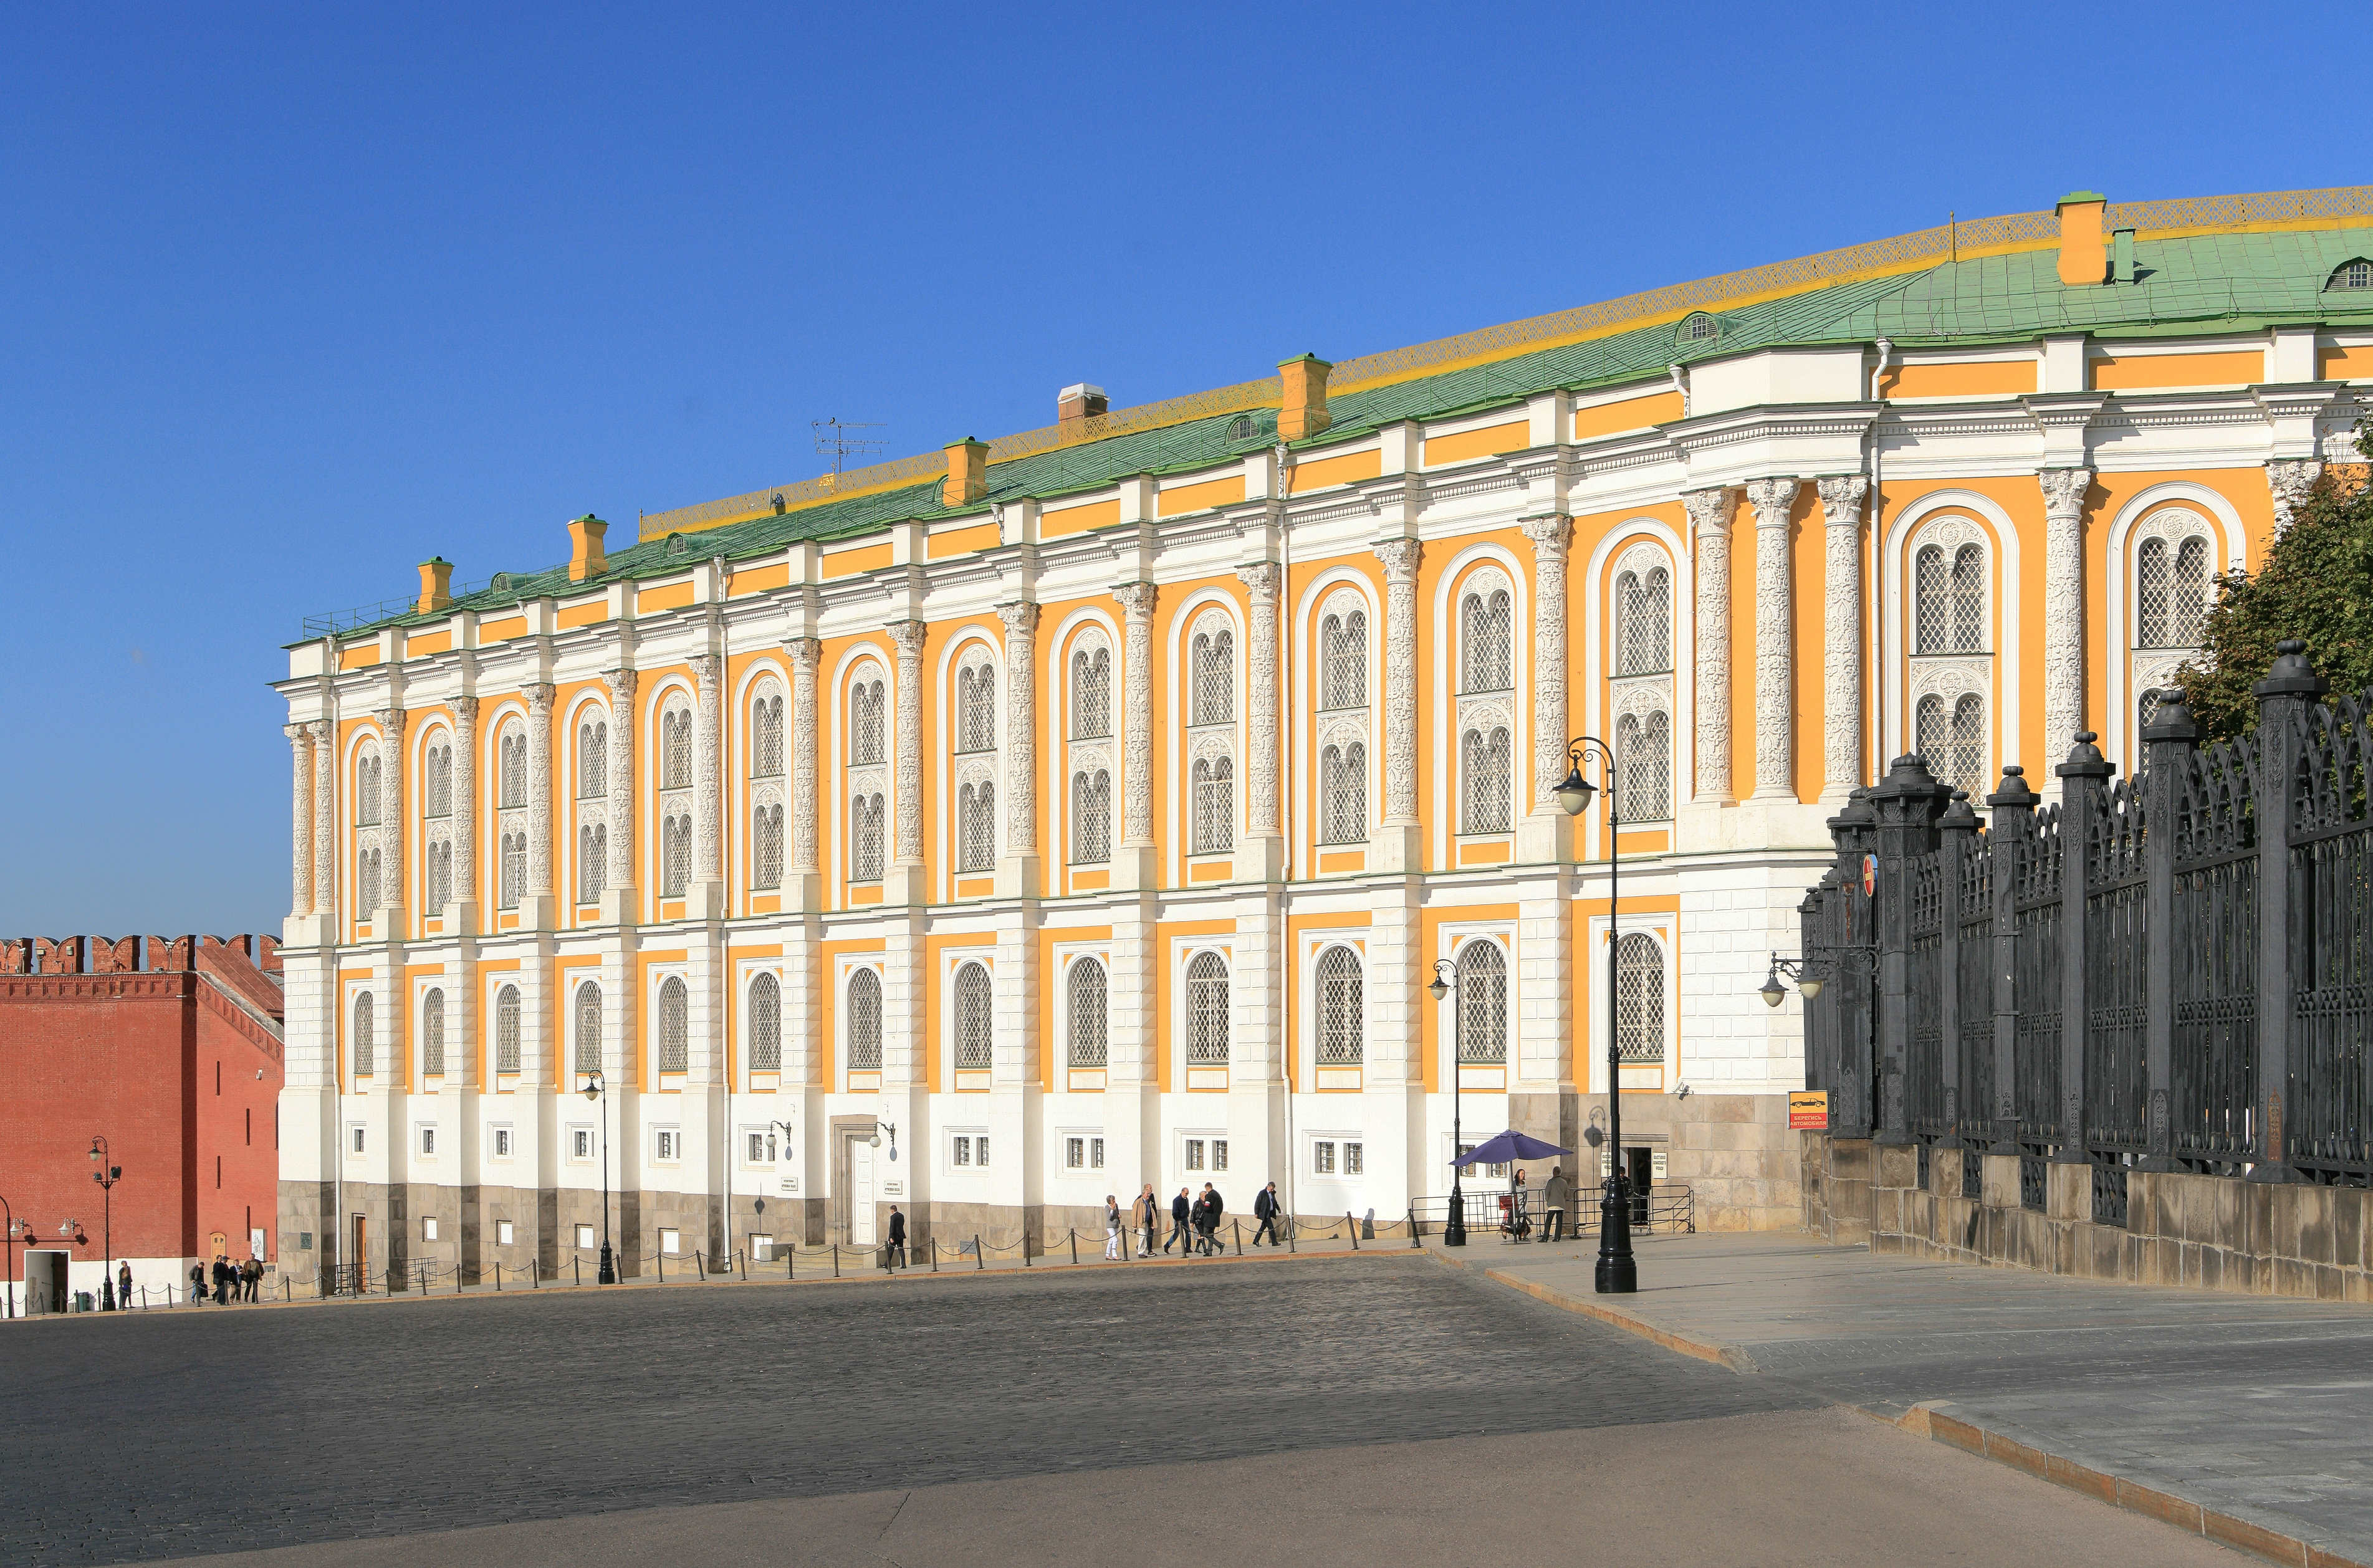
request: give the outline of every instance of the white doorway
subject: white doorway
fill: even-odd
[[[849,1139],[850,1168],[849,1214],[851,1245],[869,1247],[877,1245],[875,1209],[874,1152],[869,1137],[859,1136]]]
[[[27,1316],[64,1313],[67,1310],[67,1281],[69,1255],[66,1251],[28,1248],[23,1255],[25,1263],[23,1308]]]

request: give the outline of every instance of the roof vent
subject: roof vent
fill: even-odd
[[[1060,389],[1058,406],[1058,425],[1069,431],[1082,427],[1087,419],[1103,415],[1108,412],[1108,400],[1103,388],[1089,383],[1076,383]]]

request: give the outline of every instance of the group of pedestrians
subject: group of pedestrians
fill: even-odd
[[[219,1256],[213,1260],[210,1274],[206,1264],[193,1264],[190,1272],[192,1302],[201,1302],[210,1299],[217,1305],[258,1303],[264,1267],[261,1260],[251,1256],[248,1259],[235,1262]],[[129,1266],[123,1270],[122,1288],[126,1293],[130,1290]],[[209,1276],[212,1282],[211,1293],[208,1287]]]

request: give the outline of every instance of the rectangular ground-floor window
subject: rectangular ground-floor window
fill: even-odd
[[[580,1249],[588,1249],[596,1246],[594,1229],[590,1224],[579,1224],[575,1227],[575,1246]]]
[[[434,1242],[438,1239],[438,1229],[437,1218],[430,1216],[424,1216],[422,1220],[422,1240]]]
[[[515,1244],[515,1229],[513,1222],[506,1221],[499,1221],[497,1225],[498,1245],[508,1246]]]
[[[660,1249],[663,1256],[678,1256],[680,1252],[680,1230],[673,1228],[663,1227],[659,1231]]]

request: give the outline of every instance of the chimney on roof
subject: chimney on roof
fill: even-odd
[[[1307,353],[1279,364],[1284,394],[1277,429],[1280,439],[1292,440],[1320,434],[1332,421],[1327,404],[1327,378],[1332,365]]]
[[[986,497],[988,445],[970,437],[947,447],[948,470],[942,491],[942,506],[950,508],[968,506]]]
[[[603,542],[608,524],[591,514],[587,514],[567,524],[571,546],[571,556],[568,572],[571,582],[579,582],[600,574],[605,569],[605,554]]]
[[[2061,242],[2058,262],[2058,278],[2065,287],[2099,286],[2108,276],[2109,260],[2102,229],[2107,197],[2098,193],[2080,190],[2070,193],[2060,200],[2056,209],[2061,226]]]
[[[451,599],[450,588],[451,564],[438,556],[419,564],[420,591],[417,605],[418,613],[427,614],[444,609],[450,605]]]
[[[1058,392],[1058,426],[1066,434],[1079,432],[1088,419],[1103,415],[1108,412],[1108,400],[1103,388],[1089,383],[1074,383]]]

